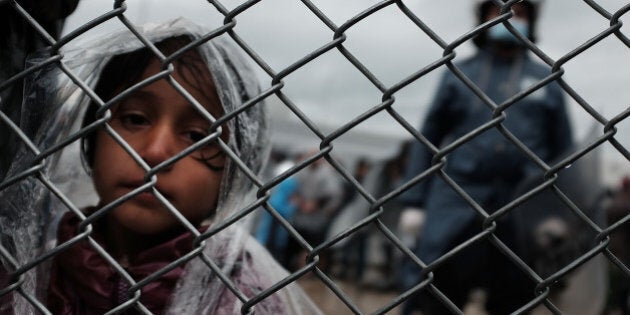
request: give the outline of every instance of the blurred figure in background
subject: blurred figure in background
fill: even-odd
[[[358,159],[354,168],[353,176],[357,181],[359,183],[363,183],[365,178],[372,167],[371,163],[364,156]],[[345,206],[357,196],[358,192],[356,188],[353,184],[348,181],[344,181],[343,188],[343,194],[341,202],[338,208],[341,209]]]
[[[366,266],[366,257],[368,234],[368,228],[363,228],[354,232],[352,236],[349,236],[347,241],[342,242],[340,246],[333,247],[334,271],[334,275],[339,278],[344,278],[348,277],[358,284],[361,280]],[[332,220],[331,225],[338,224],[337,220],[342,220],[346,227],[357,222],[362,218],[360,214],[367,214],[366,204],[361,203],[357,206],[357,199],[365,199],[358,192],[356,187],[348,181],[344,181],[344,192],[342,201]],[[366,177],[372,168],[371,163],[365,158],[360,158],[356,163],[353,176],[359,184],[363,184]],[[333,237],[335,233],[336,232],[328,233],[329,237]],[[357,213],[343,213],[345,212],[359,212]]]
[[[275,259],[284,267],[290,270],[292,268],[291,261],[292,255],[288,248],[289,242],[289,235],[287,230],[267,211],[264,209],[259,220],[256,235],[257,240],[266,247]],[[284,219],[291,221],[299,203],[297,194],[298,190],[298,181],[296,176],[291,176],[278,184],[271,192],[269,203]],[[269,165],[266,180],[269,180],[280,175],[292,167],[294,163],[291,158],[286,158],[284,154],[274,150],[271,155],[273,164]]]
[[[330,222],[338,209],[343,199],[343,189],[340,177],[324,158],[320,158],[296,174],[297,182],[297,207],[291,221],[292,225],[296,230],[311,246],[315,247],[320,244],[325,240]],[[295,265],[298,269],[305,263],[306,253],[300,246],[294,238],[290,238],[289,243],[289,252],[294,253],[298,252]],[[327,260],[326,253],[322,253],[320,260],[324,268],[327,264]],[[310,152],[305,154],[302,160],[310,156],[314,153]]]
[[[543,173],[532,160],[496,128],[490,128],[469,139],[446,156],[443,171],[453,180],[487,213],[491,213],[511,202],[516,185],[527,176]],[[534,298],[534,283],[488,240],[482,240],[467,247],[448,259],[433,271],[434,279],[432,283],[461,310],[474,288],[483,288],[487,293],[486,310],[491,314],[510,314]],[[474,40],[480,50],[472,57],[455,66],[497,105],[538,83],[549,75],[550,69],[531,59],[523,42],[500,23],[480,33]],[[408,189],[401,197],[407,206],[426,209],[426,222],[414,253],[429,265],[447,252],[482,232],[483,217],[442,178],[435,175]],[[572,146],[572,136],[562,91],[558,83],[552,82],[528,94],[506,108],[501,126],[508,130],[541,160],[548,162],[558,157]],[[422,126],[422,134],[436,147],[447,145],[489,122],[493,119],[493,110],[452,72],[446,71]],[[535,25],[538,14],[538,1],[528,0],[512,4],[513,15],[508,21],[518,33],[535,42]],[[428,289],[407,300],[403,314],[409,314],[418,309],[425,315],[452,313]],[[406,179],[411,180],[432,166],[433,152],[426,146],[416,140],[412,145]],[[514,218],[507,215],[500,219],[494,232],[508,247],[515,249]],[[476,7],[479,25],[500,16],[500,8],[492,1],[480,1]],[[424,280],[419,266],[412,264],[405,271],[405,288],[409,289]]]
[[[398,280],[401,257],[392,243],[375,224],[369,224],[336,243],[332,248],[335,252],[336,259],[332,274],[339,278],[346,278],[363,286],[381,290],[395,289]],[[377,199],[381,198],[391,192],[402,184],[404,171],[408,154],[409,141],[402,145],[398,154],[386,160],[361,163],[361,158],[355,168],[355,177],[360,183],[364,190]],[[371,205],[365,197],[355,192],[355,197],[342,208],[331,224],[327,238],[331,238],[344,231],[368,216]],[[401,230],[398,225],[399,220],[402,210],[402,204],[396,199],[391,199],[385,203],[379,219],[390,231],[400,236]],[[369,163],[369,169],[365,164]]]
[[[379,247],[384,256],[384,264],[382,267],[382,272],[383,278],[374,282],[371,286],[385,290],[399,288],[400,276],[400,265],[402,257],[392,242],[379,231],[376,235]],[[375,194],[375,198],[381,198],[401,186],[404,182],[404,174],[408,161],[409,150],[411,142],[407,141],[402,144],[397,155],[386,161],[382,173],[379,177],[383,179],[380,186]],[[381,222],[401,239],[403,239],[405,234],[405,223],[412,223],[408,221],[403,222],[401,217],[404,211],[404,205],[399,199],[395,198],[388,201],[383,205],[384,211],[380,218]]]
[[[33,26],[14,9],[9,1],[0,2],[0,54],[0,86],[2,86],[5,82],[25,69],[25,63],[28,55],[49,45]],[[17,3],[35,19],[52,38],[57,39],[62,30],[65,18],[75,10],[79,0],[18,0]],[[23,78],[0,89],[0,110],[14,123],[19,125],[21,120],[21,113],[23,85]],[[16,135],[9,129],[8,125],[0,121],[0,146],[3,154],[0,154],[0,181],[4,178],[12,158],[19,141]],[[27,130],[27,134],[32,131]]]
[[[630,315],[630,280],[628,275],[626,274],[615,265],[611,264],[609,269],[610,275],[610,291],[608,305],[608,314]],[[621,186],[614,194],[611,202],[606,209],[609,225],[612,225],[623,219],[630,214],[630,176],[626,176],[622,181]],[[609,248],[612,253],[628,268],[630,268],[630,223],[626,222],[611,234]]]

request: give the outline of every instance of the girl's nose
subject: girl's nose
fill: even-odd
[[[177,153],[176,144],[176,140],[173,132],[166,126],[154,126],[148,131],[140,141],[142,141],[142,146],[140,149],[139,154],[150,167],[154,167],[163,162]]]

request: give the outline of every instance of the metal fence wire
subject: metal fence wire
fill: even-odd
[[[510,9],[519,0],[495,1],[501,8],[501,14],[490,21],[473,28],[452,42],[445,41],[408,7],[402,0],[386,0],[366,9],[341,25],[334,23],[313,1],[301,0],[302,4],[330,30],[330,41],[282,69],[274,69],[249,46],[235,28],[240,17],[260,1],[247,1],[230,10],[219,1],[208,0],[208,4],[224,17],[223,25],[209,33],[209,38],[224,35],[231,37],[268,76],[271,85],[244,107],[274,95],[297,117],[303,126],[319,138],[319,148],[316,153],[275,178],[265,181],[255,175],[230,151],[225,152],[251,180],[257,188],[257,200],[214,230],[200,235],[196,245],[203,246],[203,240],[211,241],[214,234],[262,207],[282,224],[307,253],[305,265],[275,285],[250,298],[228,283],[244,304],[243,312],[247,313],[266,297],[289,284],[297,281],[310,272],[334,293],[350,312],[360,314],[364,312],[338,282],[319,265],[321,255],[333,246],[368,226],[373,228],[422,271],[423,281],[398,295],[372,313],[387,314],[422,290],[428,292],[454,313],[463,313],[434,283],[433,271],[470,246],[480,242],[490,242],[536,285],[534,298],[515,312],[524,313],[540,306],[556,314],[563,313],[551,299],[556,284],[569,276],[575,270],[597,257],[604,257],[625,276],[626,281],[630,280],[630,270],[609,248],[610,236],[628,225],[630,214],[617,221],[602,225],[587,209],[580,208],[556,183],[563,171],[608,143],[630,161],[630,153],[616,138],[618,125],[630,115],[627,109],[611,119],[605,118],[574,90],[563,78],[565,64],[607,38],[617,40],[630,48],[630,41],[622,31],[621,17],[630,9],[628,4],[616,12],[608,12],[595,1],[587,0],[582,1],[604,19],[609,20],[609,26],[559,59],[553,59],[528,39],[518,35],[529,51],[549,66],[551,70],[544,79],[501,103],[495,103],[486,96],[479,86],[464,75],[455,63],[457,49],[488,28],[504,22],[510,31],[517,33],[509,22],[514,13]],[[13,159],[15,145],[26,146],[35,157],[28,168],[10,176],[0,174],[0,192],[29,179],[38,181],[48,190],[66,203],[69,209],[77,209],[50,179],[44,167],[47,158],[91,131],[86,129],[48,150],[41,151],[19,124],[9,107],[7,97],[10,91],[20,90],[24,78],[44,67],[56,66],[85,90],[90,90],[64,63],[62,48],[77,37],[108,21],[118,21],[131,30],[144,42],[149,42],[126,17],[127,2],[115,0],[111,10],[60,38],[42,25],[39,17],[29,13],[22,1],[1,0],[0,8],[10,16],[22,19],[28,30],[40,38],[44,48],[51,52],[50,57],[42,63],[29,66],[0,79],[0,124],[3,138],[2,159],[5,165]],[[385,205],[416,184],[437,175],[470,204],[483,223],[480,232],[431,263],[424,262],[380,219],[387,210]],[[369,214],[340,233],[319,244],[309,244],[288,221],[269,204],[270,191],[284,180],[306,168],[320,158],[325,159],[369,204]],[[378,197],[366,190],[345,165],[335,158],[334,142],[352,129],[379,113],[386,113],[416,141],[428,147],[433,155],[433,165],[393,190]],[[512,201],[494,212],[482,208],[445,172],[444,167],[452,151],[490,129],[496,129],[519,148],[544,174],[544,178]],[[337,52],[362,74],[382,94],[382,101],[354,119],[328,133],[318,128],[285,92],[284,79],[295,71],[316,60],[327,52]],[[557,82],[582,110],[597,122],[596,135],[592,140],[580,145],[560,161],[548,165],[522,144],[502,123],[510,106],[551,82]],[[404,117],[392,106],[396,103],[395,94],[434,71],[450,71],[484,102],[492,116],[486,123],[444,148],[431,143],[417,130],[416,117]],[[386,8],[394,8],[441,47],[442,53],[434,61],[393,85],[387,86],[343,44],[350,38],[347,34],[356,24]],[[529,264],[495,234],[503,218],[543,191],[550,191],[568,210],[572,219],[582,225],[581,236],[588,239],[581,244],[588,244],[555,270],[543,272]],[[44,304],[31,292],[25,289],[26,274],[72,245],[67,243],[55,247],[29,261],[22,261],[15,255],[14,246],[19,246],[21,240],[12,240],[8,231],[2,231],[3,241],[0,245],[0,257],[6,269],[11,271],[10,283],[0,289],[0,297],[10,294],[25,299],[38,312],[49,313]],[[134,298],[115,310],[134,308],[142,312],[147,312],[137,298],[141,288],[158,276],[203,253],[198,247],[186,259],[175,262],[149,278],[130,282],[130,293]],[[96,219],[88,216],[81,225],[85,228],[76,240],[86,239],[93,243],[88,226]],[[109,260],[112,267],[123,275],[125,269],[114,260]],[[0,47],[10,55],[20,53],[12,47]],[[225,120],[238,115],[237,111],[225,114]],[[158,173],[159,167],[147,170],[148,175]],[[0,209],[0,216],[8,216],[7,209]],[[98,122],[100,127],[108,123],[105,119]],[[222,272],[209,267],[208,272]],[[177,161],[175,156],[169,163]]]

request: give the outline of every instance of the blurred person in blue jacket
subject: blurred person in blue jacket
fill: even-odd
[[[291,270],[291,253],[288,252],[289,236],[288,232],[269,212],[265,211],[261,217],[256,234],[257,240],[267,248],[274,258],[286,268]],[[296,177],[292,176],[281,182],[272,192],[268,203],[286,220],[291,220],[296,210],[297,206],[295,198],[298,188],[298,182]]]
[[[530,157],[500,132],[498,127],[491,127],[468,140],[445,156],[446,164],[442,170],[487,213],[492,213],[514,200],[514,188],[526,177],[544,174]],[[433,272],[433,284],[461,310],[473,289],[480,288],[487,292],[486,310],[491,314],[510,314],[534,298],[534,283],[486,238],[470,245],[442,263]],[[479,51],[470,58],[454,65],[469,79],[496,105],[500,105],[516,95],[539,83],[552,73],[549,67],[532,60],[523,41],[511,33],[502,22],[483,31],[473,40]],[[436,173],[400,195],[405,205],[426,210],[426,222],[414,251],[424,263],[429,264],[459,245],[482,232],[483,216]],[[572,134],[562,91],[559,85],[552,81],[510,104],[504,112],[503,127],[517,138],[537,157],[547,163],[560,156],[572,146]],[[450,70],[442,78],[424,121],[421,132],[435,147],[443,147],[456,141],[493,119],[493,110]],[[520,34],[535,42],[535,25],[538,14],[539,1],[524,0],[510,6],[513,14],[508,21]],[[407,301],[402,314],[410,314],[419,308],[424,315],[451,313],[429,290],[422,290]],[[412,146],[405,178],[409,181],[430,167],[434,156],[430,149],[416,140]],[[515,249],[514,220],[507,214],[499,220],[494,234],[510,248]],[[500,16],[499,1],[479,1],[476,8],[479,25]],[[426,279],[427,275],[422,276],[420,267],[414,264],[406,264],[403,289],[408,289]]]
[[[292,268],[290,263],[292,257],[289,247],[289,233],[281,224],[279,220],[275,219],[267,210],[263,210],[256,228],[255,235],[257,240],[266,247],[275,259],[284,267],[288,269]],[[290,221],[297,208],[299,198],[297,194],[298,186],[298,182],[296,176],[290,176],[278,184],[270,191],[269,205],[274,209],[285,219]],[[270,155],[270,160],[263,177],[266,182],[270,181],[276,177],[281,175],[295,165],[295,160],[286,153],[278,149],[273,149]]]

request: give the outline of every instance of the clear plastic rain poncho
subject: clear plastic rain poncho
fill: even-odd
[[[40,162],[45,166],[34,175],[14,181],[8,182],[31,167],[36,156],[27,144],[14,160],[9,175],[0,188],[0,233],[3,248],[10,253],[12,258],[1,257],[5,270],[14,271],[55,248],[55,226],[61,215],[73,206],[75,211],[96,204],[90,178],[83,166],[79,146],[84,112],[91,100],[81,88],[54,64],[38,71],[28,80],[20,127],[42,153],[64,142],[64,145]],[[259,244],[250,237],[246,221],[240,220],[204,241],[203,252],[238,289],[250,286],[250,292],[240,292],[249,299],[289,276]],[[196,257],[186,263],[184,276],[179,279],[166,313],[179,314],[239,314],[243,304],[233,293],[202,259]],[[218,37],[203,44],[197,49],[208,65],[225,113],[230,113],[260,93],[257,78],[234,45],[226,38]],[[130,31],[126,30],[88,43],[78,43],[63,50],[63,64],[92,90],[95,86],[101,71],[112,56],[142,48],[144,44]],[[267,126],[262,103],[258,103],[229,120],[226,125],[229,132],[228,148],[256,175],[261,168],[267,155]],[[229,157],[222,181],[216,214],[210,221],[210,229],[219,225],[238,212],[250,206],[254,199],[252,182]],[[261,303],[253,307],[254,314],[319,314],[318,310],[297,285],[290,284],[262,301],[274,300],[280,303]],[[23,296],[42,297],[41,289],[46,287],[50,259],[40,261],[20,277],[23,294],[13,293],[13,313],[18,314],[33,313],[34,307]],[[190,35],[197,39],[208,32],[186,21],[180,19],[160,25],[149,25],[139,28],[140,33],[152,42],[180,35]],[[239,279],[233,279],[235,267],[239,269]],[[65,140],[74,136],[75,141],[65,146]],[[57,193],[51,192],[51,188],[58,189]]]

